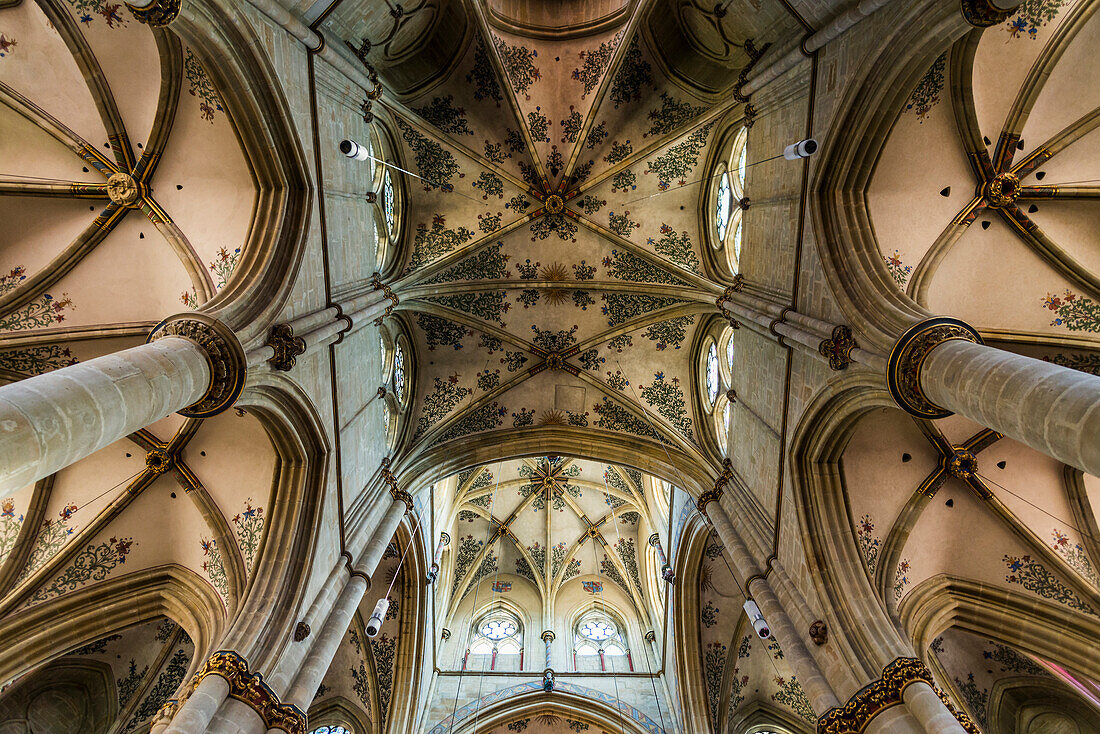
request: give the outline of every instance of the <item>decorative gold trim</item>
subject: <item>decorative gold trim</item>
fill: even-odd
[[[229,683],[229,697],[241,701],[253,709],[263,721],[267,729],[279,729],[290,734],[306,734],[306,715],[296,706],[280,702],[279,698],[265,681],[260,672],[250,672],[247,661],[234,651],[220,650],[213,653],[199,672],[193,677],[179,701],[180,708],[207,675],[217,675]]]
[[[142,6],[136,6],[126,2],[127,7],[137,20],[142,23],[155,27],[163,27],[172,23],[181,12],[182,0],[154,0]]]
[[[882,677],[869,684],[856,693],[841,707],[835,707],[824,713],[818,721],[818,734],[861,734],[875,717],[884,711],[903,702],[903,692],[910,685],[923,681],[932,688],[968,734],[981,734],[980,730],[966,714],[956,710],[936,685],[930,670],[917,658],[898,657],[883,669]]]
[[[414,508],[412,497],[408,492],[400,489],[396,479],[390,468],[392,462],[388,456],[382,459],[380,471],[382,478],[389,488],[391,496],[394,500],[403,502],[406,506],[408,512],[413,512]]]
[[[920,381],[923,364],[928,354],[941,343],[952,340],[964,340],[979,344],[984,343],[977,331],[963,321],[948,317],[935,317],[915,324],[902,334],[892,349],[888,360],[887,379],[890,392],[898,406],[912,415],[923,418],[936,419],[950,416],[952,412],[933,403],[923,392]]]
[[[723,462],[723,470],[716,479],[714,487],[711,489],[703,492],[696,501],[696,505],[699,512],[706,516],[706,506],[711,502],[719,500],[723,493],[724,488],[726,487],[732,478],[732,465],[731,460],[727,458]]]
[[[1006,10],[999,7],[991,0],[961,0],[961,11],[967,23],[975,27],[982,28],[998,25],[1016,12],[1016,7]]]
[[[199,346],[205,353],[210,367],[211,383],[201,399],[177,412],[181,415],[192,418],[207,418],[222,412],[232,406],[242,391],[247,369],[247,361],[244,351],[236,337],[230,329],[216,319],[202,313],[191,313],[169,317],[154,327],[146,341],[150,343],[167,336],[175,336],[185,338]]]

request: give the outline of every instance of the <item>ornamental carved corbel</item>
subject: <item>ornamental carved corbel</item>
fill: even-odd
[[[1000,7],[992,0],[961,0],[961,10],[966,22],[975,27],[982,28],[998,25],[1006,20],[1018,9],[1014,7],[1006,10]]]
[[[929,353],[943,342],[953,340],[964,340],[979,344],[984,343],[976,330],[961,320],[947,317],[935,317],[915,324],[902,334],[890,353],[887,368],[887,380],[889,389],[896,403],[904,410],[914,416],[930,419],[943,418],[952,415],[951,411],[935,404],[925,395],[921,386],[922,368]]]
[[[980,734],[979,729],[966,714],[956,710],[941,690],[936,686],[931,673],[918,658],[897,658],[885,667],[881,678],[872,682],[853,695],[843,706],[830,709],[818,719],[818,734],[859,734],[865,731],[871,720],[887,709],[903,703],[903,692],[911,684],[922,682],[930,686],[968,734]]]
[[[408,513],[414,510],[413,500],[410,494],[406,491],[399,488],[396,478],[390,469],[391,465],[391,461],[390,457],[383,457],[381,464],[380,473],[384,482],[388,486],[391,497],[396,501],[403,502],[406,506]]]
[[[838,325],[832,331],[831,338],[821,341],[818,348],[819,353],[828,360],[830,368],[835,371],[844,371],[852,362],[851,351],[859,346],[853,337],[850,327],[843,325]]]
[[[202,313],[190,313],[169,317],[154,327],[146,340],[150,343],[164,337],[172,336],[185,338],[199,346],[205,353],[210,367],[211,382],[204,396],[197,402],[178,411],[180,415],[192,418],[209,418],[230,408],[240,395],[245,381],[247,362],[244,350],[236,337],[230,329],[216,319]]]
[[[296,364],[296,357],[304,353],[306,349],[306,342],[300,337],[295,337],[292,328],[289,324],[276,324],[271,329],[268,339],[265,344],[273,349],[274,355],[266,361],[277,371],[288,371]]]
[[[212,654],[204,666],[194,677],[186,692],[187,696],[197,688],[202,679],[209,675],[216,675],[224,679],[229,685],[229,697],[240,701],[252,708],[263,721],[267,729],[278,729],[290,734],[305,734],[306,720],[304,713],[296,706],[283,703],[263,679],[262,674],[250,671],[246,660],[235,652],[220,649]],[[180,706],[186,698],[181,696]]]
[[[706,507],[711,502],[720,500],[723,493],[724,489],[728,485],[732,478],[732,465],[730,459],[726,458],[723,462],[723,469],[717,478],[713,488],[703,492],[696,501],[697,509],[706,517]]]
[[[391,304],[386,307],[384,313],[373,321],[376,326],[380,326],[385,318],[389,317],[392,313],[394,309],[399,303],[399,299],[390,286],[382,283],[380,273],[376,272],[371,275],[372,286],[374,290],[382,290],[384,297],[390,299]]]
[[[138,5],[126,3],[127,7],[135,18],[140,22],[153,27],[165,27],[172,23],[180,14],[183,0],[153,0],[143,5]]]

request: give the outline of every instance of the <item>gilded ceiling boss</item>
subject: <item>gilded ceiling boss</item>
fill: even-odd
[[[10,734],[1088,734],[1100,725],[1100,283],[1096,207],[1100,162],[1099,0],[136,0],[0,0],[0,548],[0,732]]]

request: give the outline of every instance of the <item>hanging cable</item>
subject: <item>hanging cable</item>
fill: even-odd
[[[503,539],[504,525],[498,524],[497,540],[493,543],[500,542],[501,553],[494,572],[493,585],[490,589],[490,594],[494,593],[495,587],[499,580],[500,563],[503,559]],[[475,716],[472,731],[476,733],[480,712],[480,705],[484,676],[484,666],[482,666],[479,676],[478,694],[477,698],[478,704],[475,710]],[[501,470],[503,461],[498,463],[497,481],[493,493],[493,498],[490,502],[490,526],[493,518],[492,508],[495,503],[495,494],[499,487]],[[495,604],[495,597],[491,597],[488,615],[493,613]],[[494,650],[493,657],[494,663],[496,656],[496,643],[494,639]],[[475,596],[474,609],[476,609],[477,590]]]
[[[621,543],[622,539],[618,527],[618,522],[615,513],[615,506],[612,501],[607,482],[607,471],[606,469],[603,476],[605,492],[605,498],[607,503],[611,509],[612,523],[615,529],[617,542],[617,546]],[[650,677],[654,695],[658,710],[662,730],[665,730],[665,724],[661,704],[648,660],[648,641],[643,639],[643,649],[645,649],[647,662],[647,668],[650,672]]]
[[[146,469],[143,469],[128,477],[122,480],[115,485],[97,495],[71,511],[67,517],[71,518],[78,512],[117,488],[122,485],[128,483],[140,475]],[[16,543],[5,553],[0,556],[0,563],[2,563],[13,553],[28,541],[37,540],[38,535],[37,532],[33,538],[24,538],[22,543]],[[49,521],[45,519],[44,523]]]
[[[613,660],[612,663],[612,670],[616,701],[616,709],[619,719],[621,734],[625,734],[625,726],[622,715],[621,702],[618,686],[617,674]],[[608,612],[609,606],[604,598],[603,582],[601,582],[597,592],[597,607],[602,604],[604,613],[609,616]],[[590,539],[592,543],[594,562],[598,575],[601,569],[598,559],[596,546],[599,544],[595,536],[590,533]],[[629,584],[629,580],[624,581]]]
[[[448,730],[449,734],[453,731],[458,702],[465,671],[465,665],[460,671],[459,680],[452,709],[451,721]],[[471,608],[470,620],[477,611],[477,601],[479,596],[480,584],[476,577],[485,560],[483,557],[481,562],[474,571],[475,594]],[[496,482],[490,500],[488,511],[491,519],[495,503],[496,492],[499,488],[501,468],[503,461],[498,462]],[[484,670],[482,669],[479,679],[479,694],[477,700],[477,706],[475,710],[475,721],[480,708],[480,693]],[[490,520],[487,527],[485,546],[489,545],[492,528],[492,521]]]

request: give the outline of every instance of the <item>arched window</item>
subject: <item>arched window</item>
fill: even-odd
[[[382,195],[383,209],[388,235],[393,238],[396,220],[395,209],[395,194],[389,170],[387,167],[383,177],[383,186]]]
[[[740,272],[740,259],[743,225],[741,202],[746,198],[745,189],[747,162],[747,128],[742,128],[728,137],[715,173],[717,177],[709,195],[713,197],[713,228],[709,237],[715,250],[723,250],[728,265],[732,274]]]
[[[394,365],[394,374],[393,379],[394,383],[394,387],[398,401],[403,403],[405,399],[406,376],[405,365],[405,351],[399,343],[395,348]]]
[[[473,669],[504,670],[522,668],[522,626],[517,617],[507,610],[499,609],[482,616],[471,631],[471,639],[464,666]]]
[[[726,359],[728,368],[731,375],[733,370],[734,362],[733,363],[734,349],[734,343],[732,338],[732,334],[730,334],[726,343]]]
[[[705,366],[705,385],[708,402],[708,406],[713,406],[718,396],[720,379],[719,374],[719,366],[716,345],[711,341],[706,357]]]
[[[601,611],[592,611],[582,616],[577,624],[574,635],[574,661],[576,670],[596,670],[605,671],[609,668],[622,670],[626,666],[633,672],[633,665],[625,638],[617,622],[609,615]],[[627,665],[623,666],[622,657],[626,658]],[[610,658],[621,659],[617,663]]]
[[[309,734],[353,734],[351,729],[337,725],[333,725],[329,726],[327,725],[318,727],[312,730]]]

